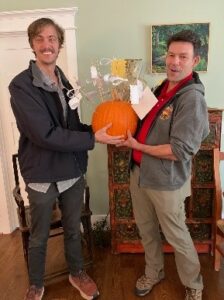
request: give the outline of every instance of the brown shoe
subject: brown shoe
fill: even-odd
[[[44,292],[44,287],[40,288],[38,288],[34,285],[31,285],[27,291],[26,295],[24,299],[25,300],[41,300],[43,296]]]
[[[89,300],[95,299],[99,296],[99,292],[95,283],[87,274],[84,270],[83,270],[74,275],[69,274],[69,280],[73,287],[74,287],[79,290],[80,293],[83,298]]]
[[[185,296],[185,300],[202,300],[202,290],[190,288],[188,287],[185,288],[186,293]]]
[[[148,294],[156,284],[157,284],[162,280],[163,280],[165,276],[163,271],[161,271],[158,275],[158,277],[156,278],[152,278],[145,275],[143,275],[139,278],[138,279],[136,283],[135,291],[135,295],[138,296],[144,296]]]

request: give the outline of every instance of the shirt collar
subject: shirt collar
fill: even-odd
[[[40,87],[47,91],[58,91],[58,88],[63,89],[64,87],[59,70],[58,69],[56,65],[55,72],[58,78],[58,82],[59,82],[58,86],[56,85],[55,84],[51,78],[42,72],[35,62],[36,61],[31,61],[31,69],[33,77],[33,83],[36,87]]]
[[[189,81],[193,79],[193,75],[192,73],[180,81],[177,85],[168,92],[167,93],[168,84],[169,86],[169,82],[167,79],[162,89],[158,98],[161,99],[159,98],[164,98],[164,99],[173,97],[177,92],[178,91],[179,91],[181,87],[187,83]]]

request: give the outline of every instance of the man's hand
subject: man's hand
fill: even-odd
[[[131,133],[128,129],[127,134],[127,139],[124,141],[116,145],[118,147],[125,146],[133,149],[140,150],[139,147],[140,145],[136,139],[132,137]]]
[[[115,145],[118,147],[125,146],[142,152],[143,153],[153,156],[159,159],[166,159],[176,161],[178,160],[176,156],[173,154],[172,149],[170,144],[156,145],[152,145],[142,144],[138,142],[135,138],[133,138],[130,132],[129,130],[127,133],[127,139],[124,141]]]
[[[100,143],[107,144],[115,144],[113,145],[119,144],[123,142],[124,142],[124,136],[122,135],[118,136],[114,136],[108,135],[106,131],[112,126],[112,123],[109,124],[95,132],[95,141]]]

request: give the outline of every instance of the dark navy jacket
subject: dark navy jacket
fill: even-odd
[[[64,120],[63,115],[63,110],[60,99],[57,92],[49,92],[40,87],[34,86],[32,73],[30,64],[28,69],[17,75],[11,82],[9,86],[9,90],[11,95],[11,104],[20,134],[19,147],[18,154],[21,173],[26,183],[35,182],[56,182],[73,178],[78,177],[86,172],[88,156],[87,151],[94,148],[95,139],[90,126],[81,123],[78,114],[77,110],[72,110],[68,107],[67,124]],[[63,85],[68,89],[72,88],[62,71],[58,67]],[[66,101],[69,101],[65,93]]]

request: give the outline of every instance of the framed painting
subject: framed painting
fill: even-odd
[[[197,33],[201,41],[201,46],[199,51],[201,59],[199,64],[195,69],[195,71],[203,72],[207,72],[208,64],[209,35],[209,23],[192,23],[188,24],[182,24],[160,25],[152,25],[151,28],[151,73],[165,73],[165,64],[166,50],[167,52],[166,45],[167,41],[170,36],[179,31],[184,30],[191,30]]]

